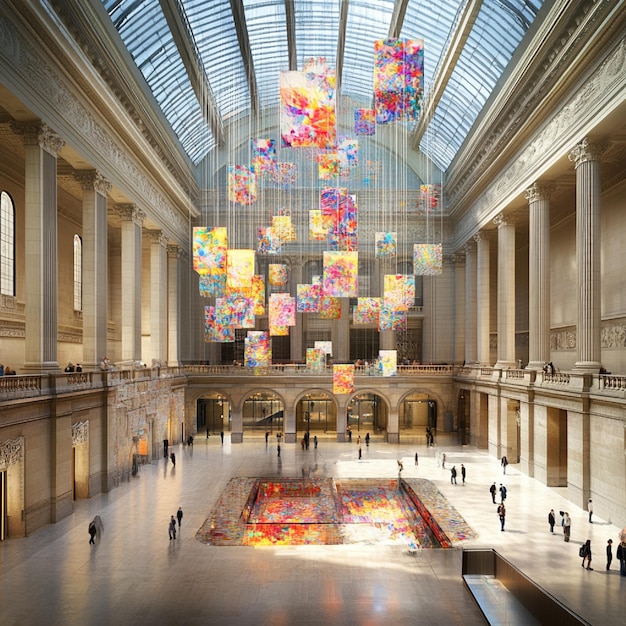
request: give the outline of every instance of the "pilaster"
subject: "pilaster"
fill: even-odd
[[[477,266],[476,297],[477,307],[476,311],[477,327],[477,360],[479,364],[486,365],[490,365],[490,243],[490,233],[485,231],[481,231],[474,236],[477,246]]]
[[[475,240],[465,244],[464,248],[466,257],[465,270],[465,356],[464,361],[468,364],[477,362],[477,300],[476,296],[477,292],[477,249]]]
[[[150,360],[154,359],[157,363],[164,363],[167,359],[167,312],[168,298],[167,285],[168,277],[167,256],[166,252],[167,240],[161,231],[152,231],[149,233],[150,239],[150,280],[151,284],[150,295],[150,314],[151,326],[150,330],[151,344],[151,353]]]
[[[498,229],[498,259],[497,288],[497,361],[495,367],[503,369],[516,367],[515,348],[515,228],[514,221],[511,216],[505,216],[502,212],[493,220]]]
[[[168,264],[167,273],[167,337],[168,341],[167,350],[167,362],[169,366],[177,366],[179,363],[179,346],[180,342],[179,331],[179,304],[180,300],[179,291],[179,279],[180,265],[179,261],[181,251],[179,245],[169,244],[167,247],[167,260]]]

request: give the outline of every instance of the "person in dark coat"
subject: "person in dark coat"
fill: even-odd
[[[591,549],[591,543],[589,539],[588,539],[582,548],[582,553],[583,557],[582,564],[581,564],[584,569],[585,565],[585,561],[587,561],[586,569],[592,571],[594,570],[591,567],[592,554]]]
[[[501,525],[501,531],[504,531],[505,521],[506,511],[505,506],[503,503],[498,506],[497,513],[499,517]]]
[[[620,563],[620,575],[626,577],[626,541],[622,541],[619,545],[616,552],[616,556]]]
[[[176,521],[173,515],[172,515],[170,519],[168,530],[169,534],[169,538],[170,540],[174,539],[175,541],[176,537]]]
[[[500,488],[499,488],[501,499],[501,503],[504,503],[505,499],[506,501],[507,494],[507,490],[505,485],[500,484]]]
[[[456,479],[457,475],[457,471],[455,466],[454,465],[451,469],[451,484],[457,484],[457,480]]]
[[[173,451],[170,455],[170,459],[174,467],[175,467],[176,463],[176,459],[175,454]]]
[[[463,485],[465,483],[466,475],[466,469],[464,465],[465,464],[461,464],[461,471],[462,481]]]
[[[88,528],[88,532],[90,536],[89,544],[95,544],[95,539],[97,531],[97,526],[96,528],[95,520],[92,520],[89,524]]]
[[[495,505],[496,501],[496,491],[497,493],[496,483],[494,482],[491,486],[489,490],[491,494],[492,498],[492,501]]]
[[[613,558],[612,551],[612,539],[608,539],[606,549],[606,555],[607,559],[606,570],[608,571],[610,568],[611,563]]]
[[[548,515],[548,522],[550,527],[550,531],[553,535],[554,532],[555,521],[555,514],[553,509],[551,509]]]
[[[178,526],[179,528],[181,527],[181,523],[183,516],[183,512],[181,507],[179,507],[177,512],[176,517],[178,522]]]

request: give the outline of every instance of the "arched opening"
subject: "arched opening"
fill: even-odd
[[[458,443],[462,445],[470,445],[471,431],[470,427],[471,423],[470,418],[470,391],[465,389],[460,389],[458,395],[457,404],[458,426]]]
[[[231,410],[230,403],[224,395],[214,392],[207,395],[197,400],[196,413],[196,427],[197,437],[205,433],[207,438],[211,435],[217,434],[231,430]]]
[[[319,433],[336,432],[337,426],[337,409],[336,404],[331,395],[325,392],[315,390],[306,394],[298,403],[296,407],[296,427],[297,431],[311,432]]]
[[[437,430],[437,402],[426,393],[413,393],[406,397],[399,407],[399,429],[402,434],[410,436],[423,435]]]
[[[258,391],[251,395],[243,402],[242,409],[242,422],[244,431],[275,432],[282,432],[284,424],[284,406],[282,401],[275,393],[264,391]]]
[[[347,408],[347,425],[352,432],[360,432],[381,434],[387,430],[388,420],[388,413],[387,406],[383,399],[378,395],[373,393],[366,392],[355,395],[350,401]]]

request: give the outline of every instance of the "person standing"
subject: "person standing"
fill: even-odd
[[[608,539],[606,549],[606,559],[607,557],[606,570],[608,571],[610,568],[611,563],[613,558],[612,551],[612,539]]]
[[[555,521],[555,514],[553,509],[551,509],[548,515],[548,522],[550,527],[550,531],[553,535],[554,532]]]
[[[358,452],[358,459],[361,460],[362,456],[362,451],[361,447],[359,447]]]
[[[495,505],[496,501],[496,493],[497,491],[496,484],[494,481],[489,490],[491,494],[492,498],[492,501]]]
[[[465,464],[461,464],[461,469],[462,483],[465,484],[466,474],[466,469],[464,465]]]
[[[445,469],[446,456],[445,452],[441,454],[441,456],[442,468]]]
[[[571,532],[571,519],[568,512],[564,513],[563,523],[564,541],[569,543]]]
[[[499,492],[500,490],[501,503],[504,503],[505,499],[506,501],[507,494],[507,490],[505,485],[501,484],[500,485]]]
[[[588,518],[589,523],[594,523],[592,522],[593,506],[592,499],[589,499],[587,504]]]
[[[170,459],[174,467],[175,467],[176,463],[176,459],[175,454],[173,451],[170,455]]]
[[[224,442],[224,433],[222,430],[220,433],[221,441],[222,446]]]
[[[585,561],[587,561],[586,569],[592,571],[594,570],[591,567],[592,554],[591,549],[590,540],[588,539],[581,547],[580,551],[582,558],[582,567],[585,568]]]
[[[451,484],[457,484],[456,477],[457,475],[457,471],[455,466],[454,465],[451,469]]]
[[[626,541],[621,541],[617,549],[616,554],[617,559],[620,561],[620,575],[626,577]]]
[[[176,537],[176,523],[175,519],[173,515],[171,515],[171,516],[168,529],[169,534],[169,538],[170,540],[174,539],[175,541]]]
[[[502,456],[501,460],[501,464],[503,469],[503,474],[506,474],[506,468],[508,464],[508,460],[506,456]]]
[[[95,538],[97,531],[95,520],[92,520],[89,524],[88,528],[88,532],[90,536],[89,544],[95,544]]]
[[[505,521],[506,511],[505,506],[503,503],[498,506],[497,513],[499,517],[501,525],[501,531],[504,531]]]
[[[415,466],[418,466],[418,454],[416,451],[415,456]]]
[[[178,526],[180,529],[183,516],[183,512],[181,507],[179,507],[177,512],[176,517],[178,522]]]
[[[265,434],[265,440],[266,446],[268,445],[269,433],[269,431],[266,431]]]
[[[316,435],[314,435],[314,449],[317,449],[318,445],[318,439]]]
[[[277,456],[280,457],[281,453],[281,447],[279,442],[277,445]]]

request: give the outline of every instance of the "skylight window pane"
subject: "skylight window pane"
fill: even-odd
[[[339,19],[339,2],[332,0],[313,2],[305,0],[295,0],[295,14],[298,69],[302,69],[303,62],[308,58],[317,57],[325,58],[329,67],[336,68],[336,53]]]

